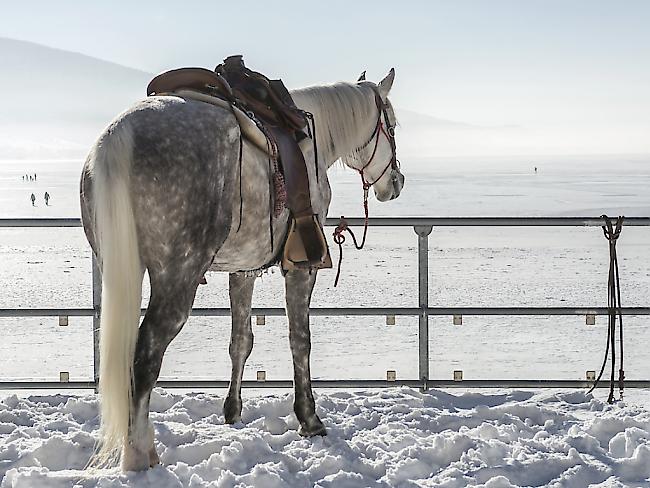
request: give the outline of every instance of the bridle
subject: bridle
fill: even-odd
[[[363,193],[364,221],[364,231],[360,245],[353,231],[349,228],[344,216],[341,216],[340,221],[333,233],[333,239],[339,248],[339,261],[334,286],[338,285],[340,275],[343,249],[342,246],[345,241],[344,231],[349,232],[353,240],[356,250],[362,250],[366,241],[369,215],[368,206],[368,201],[369,189],[382,178],[389,168],[395,171],[399,170],[399,164],[396,153],[395,130],[396,124],[391,124],[388,114],[388,104],[382,100],[377,88],[373,87],[376,106],[378,110],[377,122],[373,131],[367,142],[358,148],[357,152],[367,147],[374,141],[374,147],[371,155],[367,162],[359,169],[354,168],[360,175],[362,183]],[[378,177],[371,182],[366,177],[364,173],[373,161],[376,155],[381,133],[385,136],[391,147],[391,158]],[[392,179],[393,183],[397,180],[394,173]]]
[[[377,89],[373,89],[374,91],[376,106],[378,110],[378,119],[373,132],[367,142],[358,148],[357,152],[368,146],[374,139],[375,143],[372,154],[366,164],[360,169],[354,169],[360,174],[365,195],[363,200],[367,200],[367,194],[370,187],[380,180],[389,168],[395,170],[399,170],[399,162],[396,155],[395,130],[395,124],[391,124],[388,114],[388,104],[383,101]],[[371,182],[366,179],[364,172],[373,161],[376,154],[379,142],[379,137],[383,133],[390,145],[391,149],[391,159],[377,178]],[[386,128],[382,120],[382,114],[386,124]]]

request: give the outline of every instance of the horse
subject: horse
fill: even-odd
[[[223,408],[226,424],[241,422],[241,385],[245,362],[252,351],[251,305],[256,271],[276,261],[290,222],[289,210],[273,215],[272,169],[266,152],[242,138],[240,128],[232,112],[223,107],[171,94],[144,98],[115,118],[106,128],[91,149],[82,170],[80,185],[81,214],[84,231],[98,262],[102,277],[99,389],[100,403],[99,445],[90,463],[96,466],[120,465],[124,471],[142,471],[160,462],[154,443],[154,430],[149,418],[150,394],[157,380],[166,348],[183,327],[191,311],[197,287],[208,269],[229,273],[229,291],[232,325],[229,353],[232,363],[232,375]],[[378,201],[387,201],[398,197],[405,181],[396,160],[394,134],[396,117],[388,96],[396,74],[393,68],[378,84],[361,78],[355,83],[342,82],[291,91],[296,106],[313,115],[316,145],[307,140],[303,147],[308,170],[312,207],[322,225],[327,214],[331,193],[326,171],[338,160],[360,173],[366,195],[371,187]],[[316,413],[311,385],[309,307],[317,270],[293,269],[285,274],[286,305],[294,370],[294,410],[303,436],[326,435],[326,428]],[[145,270],[149,276],[151,292],[149,303],[140,326],[142,287]]]

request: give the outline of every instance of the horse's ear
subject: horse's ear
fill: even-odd
[[[394,81],[395,73],[395,69],[391,67],[391,69],[384,79],[379,82],[378,87],[381,96],[385,99],[390,91],[392,87]]]
[[[365,81],[366,79],[366,70],[364,70],[360,75],[357,81],[358,82]]]

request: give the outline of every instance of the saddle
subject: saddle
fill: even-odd
[[[244,135],[250,134],[250,121],[242,121],[242,112],[252,119],[271,147],[271,157],[275,158],[281,174],[279,183],[274,176],[274,186],[282,185],[286,191],[286,206],[291,212],[290,227],[283,247],[282,258],[282,268],[286,271],[296,268],[327,268],[332,267],[326,240],[321,226],[312,209],[309,187],[309,179],[305,159],[298,143],[308,137],[309,128],[307,114],[296,107],[288,91],[281,80],[270,80],[265,76],[245,67],[242,56],[229,56],[212,71],[202,68],[184,68],[168,71],[153,78],[147,88],[147,95],[174,94],[187,95],[188,91],[221,99],[233,108]],[[213,102],[199,96],[189,96],[200,100]]]

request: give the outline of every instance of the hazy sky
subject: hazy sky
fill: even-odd
[[[354,78],[363,69],[368,69],[369,78],[378,79],[393,65],[398,72],[393,97],[396,105],[444,118],[487,126],[514,125],[530,128],[593,129],[599,135],[627,130],[641,138],[650,126],[650,1],[495,0],[398,2],[337,0],[314,2],[186,1],[178,2],[150,1],[1,1],[0,36],[22,39],[79,52],[154,72],[186,65],[213,66],[228,54],[242,53],[251,67],[282,78],[291,87]]]

